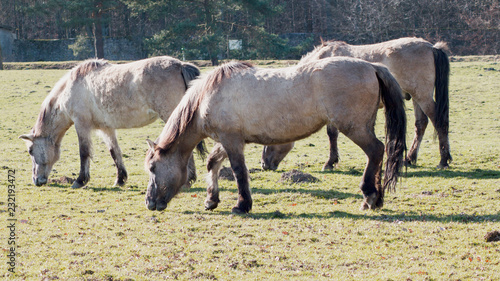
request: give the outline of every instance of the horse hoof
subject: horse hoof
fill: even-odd
[[[73,189],[77,189],[81,188],[85,186],[85,184],[80,183],[77,181],[76,181],[72,184],[71,188]]]
[[[246,214],[250,211],[243,210],[237,207],[233,207],[231,212],[234,214]]]
[[[333,165],[325,164],[322,169],[322,171],[330,171],[334,169]]]
[[[365,202],[364,201],[361,205],[360,209],[361,211],[368,210],[370,208],[368,204]]]
[[[116,180],[113,186],[114,187],[121,187],[125,185],[125,181],[121,180]]]
[[[436,168],[441,170],[448,169],[449,167],[449,165],[447,164],[438,164]]]
[[[375,192],[370,195],[365,197],[364,201],[360,209],[362,210],[373,209],[374,209],[378,206],[376,206],[378,198],[378,194]]]
[[[416,160],[412,160],[408,158],[404,160],[404,165],[407,167],[412,167],[416,166]]]
[[[213,210],[218,207],[218,202],[217,202],[210,200],[206,200],[205,203],[205,210]]]

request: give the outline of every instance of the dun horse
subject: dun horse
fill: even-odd
[[[102,60],[88,60],[77,66],[60,79],[44,101],[36,123],[30,133],[19,137],[26,141],[33,164],[33,180],[37,187],[46,183],[54,163],[59,159],[61,141],[67,130],[74,124],[78,136],[81,164],[79,176],[71,187],[78,188],[86,185],[90,177],[89,169],[91,153],[91,130],[100,130],[117,168],[117,177],[114,185],[123,185],[127,179],[127,173],[122,160],[122,154],[117,142],[115,129],[141,127],[149,124],[159,118],[166,121],[183,96],[188,87],[188,83],[199,75],[199,69],[192,65],[170,57],[164,56],[119,65],[115,65]],[[190,179],[195,180],[196,172],[192,169]],[[194,169],[194,163],[192,159],[190,167]]]
[[[449,72],[449,61],[445,52],[447,48],[445,43],[441,42],[434,45],[422,39],[416,38],[403,38],[371,45],[351,45],[338,41],[324,42],[302,58],[299,64],[303,64],[316,60],[336,56],[345,56],[359,58],[371,62],[378,62],[384,64],[392,73],[405,93],[409,95],[413,100],[415,119],[415,136],[405,161],[409,165],[416,164],[418,151],[427,126],[429,117],[437,132],[441,158],[438,168],[447,168],[452,159],[450,152],[448,135],[449,121],[449,101],[448,94]],[[275,170],[286,155],[293,147],[293,143],[276,146],[268,146],[264,148],[262,156],[262,168]],[[327,132],[330,142],[330,156],[322,169],[331,170],[339,161],[337,142],[338,130],[333,126],[327,126]],[[435,94],[433,101],[433,90]]]
[[[156,143],[148,140],[149,148],[144,164],[151,174],[146,195],[146,205],[151,210],[164,210],[169,202],[179,191],[187,176],[187,166],[189,157],[198,142],[209,137],[220,143],[217,150],[219,154],[211,155],[208,166],[212,173],[218,173],[220,155],[226,152],[236,179],[239,193],[237,205],[231,210],[236,213],[247,213],[253,208],[247,169],[243,152],[246,143],[257,143],[266,145],[281,144],[305,138],[327,125],[333,125],[361,147],[369,159],[360,186],[364,196],[363,208],[373,208],[382,207],[385,188],[395,188],[403,160],[405,145],[406,119],[403,99],[399,85],[387,69],[382,66],[351,58],[329,58],[282,69],[264,69],[256,68],[247,63],[233,62],[219,67],[203,78],[195,81],[169,119]],[[384,144],[375,137],[374,124],[380,100],[385,104],[386,128],[386,149],[388,157],[385,168],[385,183],[381,184]],[[210,185],[207,190],[206,209],[215,209],[219,202],[218,186]]]

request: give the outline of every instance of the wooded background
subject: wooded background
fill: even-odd
[[[499,0],[285,0],[95,0],[0,0],[0,25],[13,27],[18,39],[62,39],[73,38],[82,39],[92,37],[95,43],[93,54],[97,57],[103,57],[103,37],[125,37],[143,44],[144,56],[167,54],[187,59],[209,59],[216,65],[219,59],[230,57],[240,59],[297,59],[319,42],[319,38],[343,40],[351,44],[368,44],[408,36],[422,37],[434,43],[440,40],[447,41],[454,55],[479,55],[500,53],[500,10]],[[229,39],[240,39],[244,47],[240,50],[228,50]],[[77,43],[74,51],[79,51]]]

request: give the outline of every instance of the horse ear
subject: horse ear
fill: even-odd
[[[147,142],[150,149],[155,150],[157,146],[154,142],[149,139],[146,139]]]
[[[26,134],[19,136],[19,138],[25,140],[25,141],[29,141],[33,142],[34,138],[35,137],[31,134]]]

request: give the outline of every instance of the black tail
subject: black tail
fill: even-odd
[[[186,88],[186,90],[189,86],[189,82],[195,79],[200,75],[200,71],[195,65],[188,63],[183,62],[182,65],[181,73],[183,77]]]
[[[449,60],[447,55],[443,49],[446,49],[446,45],[440,42],[433,46],[434,61],[435,67],[435,96],[436,108],[435,123],[437,131],[448,135],[449,127],[449,88],[448,90],[450,67]]]
[[[397,182],[404,162],[404,156],[406,152],[406,118],[405,107],[402,95],[402,91],[399,85],[388,69],[380,65],[375,65],[377,78],[379,82],[381,100],[385,107],[386,127],[386,149],[387,159],[385,167],[384,182],[384,190],[395,191]]]

